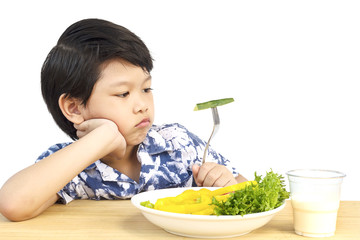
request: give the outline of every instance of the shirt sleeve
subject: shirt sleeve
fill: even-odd
[[[40,155],[35,162],[36,163],[47,157],[61,149],[62,149],[71,144],[71,142],[67,143],[61,143],[53,145]],[[60,198],[57,203],[61,203],[66,204],[72,201],[74,198],[69,195],[65,190],[65,189],[69,184],[66,185],[66,186],[57,193]]]
[[[43,159],[47,157],[61,149],[66,147],[67,146],[71,144],[71,142],[67,142],[69,143],[61,143],[53,145],[50,147],[44,152],[39,156],[35,162],[38,162]]]
[[[178,141],[187,142],[187,144],[180,144],[184,146],[180,150],[182,151],[182,155],[188,162],[188,170],[191,171],[193,164],[201,164],[203,158],[205,147],[207,142],[201,139],[196,135],[188,130],[184,127],[180,125],[177,125],[179,129],[184,134],[179,134],[179,138]],[[234,167],[231,161],[219,153],[214,150],[210,145],[207,152],[206,157],[206,162],[214,162],[224,166],[232,173],[234,177],[237,177],[239,174],[238,170]]]
[[[58,194],[60,198],[58,202],[60,203],[67,204],[74,200],[75,199],[94,199],[94,192],[91,188],[87,187],[86,183],[81,176],[86,174],[80,173],[80,174],[76,176],[62,189],[56,194]]]

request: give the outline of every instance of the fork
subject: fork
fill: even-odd
[[[213,107],[211,108],[212,112],[213,120],[214,124],[212,132],[208,141],[205,148],[202,163],[204,164],[205,162],[206,154],[208,150],[209,146],[211,140],[218,130],[219,129],[220,121],[219,115],[218,112],[217,107]]]

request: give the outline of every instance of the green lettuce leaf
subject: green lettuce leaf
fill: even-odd
[[[267,172],[266,176],[263,178],[255,172],[255,180],[259,184],[255,185],[250,185],[243,189],[230,194],[232,195],[230,197],[226,202],[219,202],[213,197],[212,204],[216,205],[214,212],[217,215],[242,215],[267,211],[274,209],[278,207],[284,203],[285,199],[289,198],[289,192],[286,191],[283,176],[275,173],[271,170],[270,172]]]

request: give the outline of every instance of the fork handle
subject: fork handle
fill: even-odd
[[[203,157],[202,162],[203,165],[205,162],[205,157],[206,157],[210,142],[210,141],[215,133],[216,133],[217,128],[215,124],[213,127],[213,128],[212,132],[208,141],[205,148]]]

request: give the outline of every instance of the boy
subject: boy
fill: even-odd
[[[199,166],[206,143],[178,124],[169,124],[161,126],[153,125],[154,111],[151,83],[152,58],[145,44],[134,34],[127,29],[107,21],[96,19],[86,19],[73,24],[63,33],[55,47],[51,50],[44,63],[41,75],[41,85],[43,97],[51,114],[59,127],[76,142],[57,144],[51,147],[39,157],[35,164],[19,172],[9,179],[0,190],[0,212],[10,220],[19,221],[37,216],[57,201],[67,203],[74,199],[126,199],[142,191],[173,187],[208,186],[227,186],[246,180],[233,168],[229,165],[229,161],[210,149],[207,163]]]

